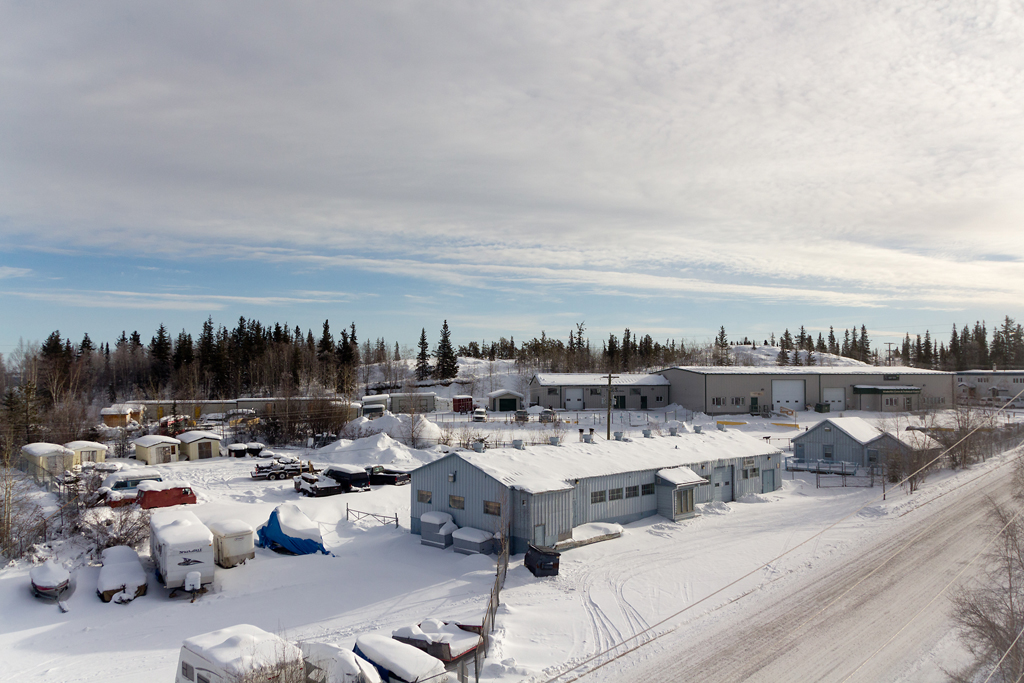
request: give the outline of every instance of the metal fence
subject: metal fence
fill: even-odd
[[[787,458],[786,463],[786,469],[790,471],[802,471],[813,472],[821,474],[834,474],[850,476],[855,475],[858,468],[856,463],[843,461],[823,460],[807,460],[803,459]]]
[[[500,593],[503,587],[507,573],[510,553],[510,543],[507,536],[502,536],[502,549],[498,559],[495,580],[491,590],[481,629],[481,635],[483,639],[482,645],[477,648],[474,660],[475,679],[478,683],[483,660],[487,656],[490,644],[490,636],[494,628],[494,621],[500,602]]]

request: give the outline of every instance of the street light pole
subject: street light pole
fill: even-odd
[[[619,377],[612,375],[610,371],[607,376],[608,381],[607,390],[607,431],[606,440],[611,441],[611,427],[612,405],[612,379]]]

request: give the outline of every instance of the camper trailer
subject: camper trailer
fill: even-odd
[[[201,584],[211,583],[214,578],[214,558],[213,534],[192,512],[182,509],[169,509],[153,512],[150,523],[150,552],[157,569],[158,578],[166,588],[178,588],[184,586],[187,575],[192,572],[199,572]]]
[[[211,522],[208,526],[214,536],[215,560],[217,565],[226,568],[231,568],[255,557],[254,542],[254,532],[252,526],[240,520],[234,519],[227,519]]]
[[[189,638],[184,641],[180,651],[175,683],[232,683],[243,680],[264,683],[305,680],[302,652],[293,644],[276,635],[250,625],[242,624]]]

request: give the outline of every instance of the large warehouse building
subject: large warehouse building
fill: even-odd
[[[532,378],[529,387],[531,405],[538,405],[546,408],[572,410],[593,410],[607,407],[608,376],[592,373],[539,373]],[[669,380],[657,374],[620,373],[611,379],[612,408],[622,410],[645,410],[668,406]]]
[[[828,404],[831,412],[850,410],[892,412],[953,407],[955,392],[955,375],[951,373],[903,367],[847,366],[808,366],[802,367],[740,366],[706,367],[670,367],[657,373],[670,382],[670,402],[710,415],[744,413],[757,414],[765,408],[778,413],[784,408],[792,410],[804,410],[818,403]]]
[[[707,430],[626,442],[572,443],[559,446],[536,446],[521,450],[506,448],[485,451],[452,453],[411,473],[411,531],[421,534],[421,517],[428,512],[450,513],[456,525],[493,533],[510,528],[512,553],[525,552],[528,543],[549,547],[571,538],[573,527],[592,522],[627,523],[657,514],[675,521],[693,516],[695,504],[716,501],[730,501],[744,495],[771,492],[781,487],[782,452],[760,440],[736,431]]]

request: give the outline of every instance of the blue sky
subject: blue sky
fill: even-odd
[[[240,315],[319,330],[326,317],[335,329],[354,321],[362,336],[413,344],[423,326],[432,342],[447,318],[457,341],[566,334],[575,322],[585,321],[594,342],[625,327],[660,338],[706,339],[724,325],[731,338],[866,324],[877,343],[926,330],[945,340],[953,323],[1024,316],[1024,190],[1024,18],[1019,10],[984,4],[741,2],[732,3],[306,3],[301,5],[0,2],[0,247],[0,354],[59,329],[66,336],[112,342],[123,329],[151,337],[158,324],[195,333],[208,316],[230,326]]]

